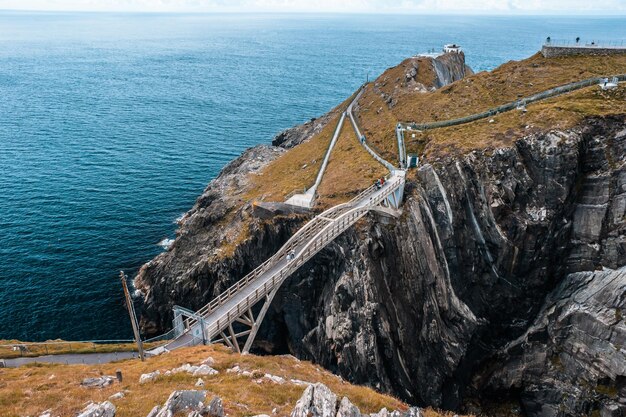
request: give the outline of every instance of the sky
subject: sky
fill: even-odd
[[[529,14],[626,15],[626,0],[0,0],[0,9],[19,10],[33,10],[56,11],[61,10],[94,11],[161,12],[312,12],[345,13],[465,13],[492,14]]]

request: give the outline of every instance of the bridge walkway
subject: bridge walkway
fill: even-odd
[[[242,351],[248,351],[266,311],[277,290],[286,278],[372,209],[380,205],[398,208],[404,187],[404,171],[394,171],[380,188],[372,186],[347,203],[336,206],[315,217],[302,228],[273,256],[196,313],[179,307],[175,308],[175,328],[178,334],[176,338],[163,347],[168,350],[195,344],[222,341],[236,350],[241,351],[238,340],[247,337]],[[235,333],[234,323],[245,324],[249,328]],[[253,307],[262,301],[264,306],[254,317]]]

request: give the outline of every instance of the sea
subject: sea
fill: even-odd
[[[519,60],[537,52],[548,35],[553,39],[611,41],[626,41],[625,17],[542,17],[367,15],[55,13],[0,11],[0,339],[39,341],[50,339],[81,340],[130,339],[132,334],[119,277],[122,270],[132,278],[141,265],[161,253],[174,236],[176,219],[186,212],[222,167],[248,147],[269,143],[277,132],[321,115],[345,99],[363,83],[411,55],[441,49],[444,43],[460,43],[473,71],[488,71],[510,60]]]

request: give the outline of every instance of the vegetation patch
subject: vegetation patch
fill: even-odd
[[[117,417],[146,416],[155,405],[162,405],[173,390],[194,389],[206,390],[209,398],[216,395],[223,399],[226,414],[233,417],[261,414],[284,416],[289,414],[304,390],[304,386],[291,382],[295,380],[324,383],[339,397],[346,396],[365,413],[376,412],[385,407],[390,410],[405,410],[407,405],[390,396],[379,393],[369,388],[353,385],[309,362],[298,360],[291,356],[261,356],[236,354],[220,345],[186,348],[147,359],[144,363],[137,359],[99,365],[58,365],[50,364],[0,369],[0,405],[4,416],[38,415],[49,408],[53,415],[74,415],[90,401],[99,402],[107,400],[114,393],[125,392],[125,397],[111,400],[117,408]],[[185,373],[164,375],[164,371],[178,367],[186,363],[199,364],[210,356],[216,362],[211,366],[220,372],[216,375],[203,377],[204,387],[195,387],[198,378]],[[122,371],[123,380],[101,389],[84,387],[80,385],[83,378],[115,374],[117,370]],[[140,375],[160,370],[161,374],[156,380],[142,384],[138,383]],[[258,376],[266,374],[275,375],[285,379],[286,383],[278,384]],[[226,371],[236,365],[251,372],[251,377]],[[427,417],[435,417],[445,415],[432,410],[427,410]]]

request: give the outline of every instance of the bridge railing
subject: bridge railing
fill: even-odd
[[[467,123],[493,116],[499,113],[515,109],[519,106],[529,104],[537,101],[567,93],[576,90],[598,84],[608,77],[596,77],[560,86],[538,93],[528,97],[524,98],[489,109],[483,112],[470,115],[464,117],[435,122],[421,123],[402,123],[406,126],[410,126],[412,129],[425,130],[453,126]],[[608,76],[609,79],[615,77],[620,81],[626,81],[626,74],[620,74],[622,75]]]
[[[404,179],[400,178],[389,184],[385,191],[370,199],[368,205],[354,208],[338,217],[335,221],[329,224],[314,237],[296,256],[293,260],[276,272],[258,288],[239,303],[224,314],[206,328],[209,339],[213,338],[249,309],[282,283],[288,276],[311,258],[325,246],[367,213],[372,206],[376,206],[383,201],[403,183]]]
[[[365,136],[361,132],[352,111],[353,105],[357,102],[364,90],[364,86],[362,86],[361,89],[353,101],[348,107],[347,112],[356,135],[358,139],[361,144],[372,157],[391,171],[395,169],[395,167],[379,155],[367,142]]]
[[[281,248],[278,252],[223,292],[216,298],[198,310],[196,314],[204,317],[229,300],[242,289],[259,276],[278,261],[286,256],[288,252],[297,246],[304,240],[309,238],[322,229],[326,222],[317,216],[295,233]],[[331,216],[347,207],[349,204],[343,204],[329,209],[321,214],[323,217]],[[187,317],[184,321],[184,325],[185,329],[190,329],[197,321],[191,317]],[[372,191],[370,186],[366,191]]]

